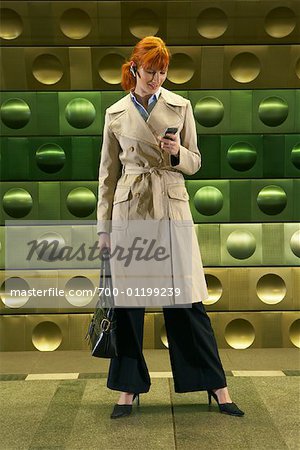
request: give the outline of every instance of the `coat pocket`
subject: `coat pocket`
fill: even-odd
[[[169,184],[167,188],[169,207],[169,213],[170,219],[174,221],[177,226],[189,226],[193,225],[193,221],[191,212],[189,204],[189,195],[184,185],[176,184]]]
[[[112,211],[112,228],[117,229],[124,229],[128,226],[129,208],[129,204],[131,196],[131,186],[124,186],[118,185],[114,195]]]

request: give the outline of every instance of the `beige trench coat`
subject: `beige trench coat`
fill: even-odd
[[[152,259],[152,267],[156,269],[152,278],[153,286],[162,289],[168,275],[172,286],[183,286],[182,296],[170,295],[171,288],[166,296],[161,293],[149,297],[149,290],[146,297],[140,296],[140,292],[129,297],[128,292],[124,292],[124,287],[136,285],[141,289],[146,284],[145,273],[149,274],[149,262],[143,273],[143,265],[140,261],[131,272],[129,268],[116,268],[118,263],[111,258],[112,279],[114,287],[118,288],[118,293],[115,297],[115,306],[162,306],[192,303],[208,299],[208,292],[200,252],[189,205],[189,196],[185,186],[184,174],[191,175],[197,172],[201,165],[201,155],[197,146],[197,133],[192,108],[190,101],[162,87],[161,94],[146,122],[133,103],[129,93],[106,110],[99,175],[97,214],[97,233],[104,232],[111,233],[112,252],[119,243],[126,247],[130,224],[135,224],[138,228],[132,227],[134,232],[147,230],[148,235],[152,229],[158,246],[160,241],[167,247],[167,253],[170,258],[160,263]],[[179,158],[170,155],[160,148],[157,136],[163,136],[167,127],[177,127],[180,134],[180,149]],[[138,273],[140,268],[142,276],[138,281],[132,278],[133,273]],[[123,296],[119,291],[123,289]]]

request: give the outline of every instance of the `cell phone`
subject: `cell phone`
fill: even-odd
[[[176,133],[178,130],[178,128],[173,127],[169,127],[165,132],[164,138],[167,139],[172,139],[169,137],[165,135],[167,134],[176,134]]]

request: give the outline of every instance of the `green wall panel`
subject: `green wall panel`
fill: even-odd
[[[271,179],[273,180],[252,180],[251,185],[251,217],[253,221],[294,221],[294,207],[293,180]]]
[[[220,157],[220,146],[221,136],[215,135],[198,135],[198,147],[201,154],[201,167],[198,172],[191,176],[184,176],[188,179],[215,178],[221,178]]]
[[[70,179],[75,180],[98,180],[98,175],[101,151],[102,143],[102,137],[72,137],[72,173]]]
[[[256,132],[289,133],[300,130],[295,127],[295,90],[255,90],[253,93],[253,105],[252,109],[253,119],[253,130]]]
[[[251,180],[230,180],[230,222],[248,222],[252,220],[251,211]]]
[[[189,91],[189,98],[191,101],[194,111],[194,115],[196,122],[197,133],[204,133],[208,134],[217,133],[229,132],[230,126],[230,91],[224,91],[209,90],[205,91]]]
[[[257,132],[253,126],[253,118],[251,110],[253,94],[254,91],[246,90],[230,90],[230,117],[229,132],[234,133],[250,133]]]
[[[1,138],[1,147],[0,151],[1,161],[1,180],[20,180],[30,180],[30,139],[23,137],[19,137],[15,138],[11,137]]]
[[[1,92],[1,115],[0,130],[2,135],[15,136],[24,136],[31,135],[36,133],[38,123],[37,120],[37,107],[36,92]]]
[[[263,175],[263,137],[258,135],[231,135],[229,136],[221,136],[221,178],[261,178]]]
[[[62,135],[97,135],[102,128],[101,105],[101,96],[99,92],[59,92],[59,111],[60,133]]]
[[[59,92],[37,92],[37,106],[38,114],[37,121],[38,129],[32,134],[43,135],[58,135],[62,133],[60,133],[59,112]]]
[[[39,214],[38,187],[37,183],[31,182],[4,182],[0,184],[0,189],[1,207],[0,211],[1,223],[3,225],[5,220],[32,219],[37,219]]]
[[[290,177],[300,177],[300,134],[296,135],[286,135],[285,138],[285,176]]]
[[[60,182],[61,190],[60,196],[61,206],[61,219],[93,219],[96,217],[97,195],[98,182],[82,182]]]
[[[36,183],[39,187],[39,200],[40,204],[39,213],[39,220],[59,220],[61,217],[61,210],[60,187],[60,182],[43,181],[43,182]]]
[[[187,180],[186,183],[187,188],[190,198],[190,205],[193,217],[194,223],[203,222],[228,222],[230,215],[230,186],[228,180],[215,180],[201,181]]]

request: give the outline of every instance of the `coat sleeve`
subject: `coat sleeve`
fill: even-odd
[[[119,156],[121,148],[119,142],[114,134],[109,127],[109,119],[108,114],[106,111],[103,135],[103,139],[100,164],[99,169],[98,199],[97,206],[97,233],[106,232],[111,232],[111,219],[113,199],[117,182],[121,175],[122,171],[122,165]]]
[[[180,134],[181,142],[180,148],[178,156],[170,155],[170,162],[173,167],[188,175],[193,175],[200,169],[201,165],[201,155],[199,150],[197,146],[197,135],[196,126],[191,103],[188,99],[183,127]]]

